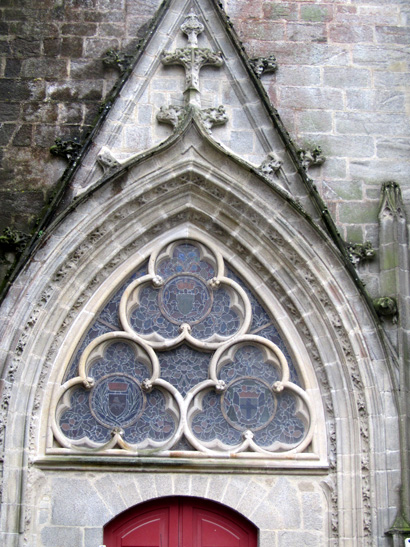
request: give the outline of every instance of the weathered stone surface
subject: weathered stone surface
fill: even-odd
[[[351,87],[362,88],[366,88],[370,86],[371,78],[371,71],[367,69],[356,69],[351,67],[347,68],[333,67],[326,67],[324,70],[324,85],[334,88],[347,88]]]
[[[299,532],[278,532],[278,547],[292,547],[299,544],[311,547],[319,547],[321,544],[321,540],[320,536],[311,533]]]
[[[103,531],[101,527],[97,528],[87,528],[87,526],[84,530],[84,547],[95,547],[103,544]]]
[[[262,81],[298,147],[322,146],[328,161],[315,172],[315,181],[329,211],[333,211],[339,230],[353,241],[377,240],[377,193],[381,182],[397,176],[403,183],[407,204],[409,196],[408,103],[404,87],[410,82],[403,46],[409,38],[403,27],[409,12],[400,1],[341,2],[285,2],[226,0],[224,4],[247,52],[254,56],[276,54],[280,71]],[[116,77],[111,69],[105,72],[101,60],[109,46],[125,50],[143,35],[143,28],[158,6],[160,1],[118,0],[86,1],[34,0],[23,5],[4,0],[0,9],[2,38],[1,47],[0,113],[3,117],[0,136],[2,158],[1,189],[4,228],[12,224],[20,229],[32,224],[63,168],[59,159],[51,159],[47,152],[56,137],[69,138],[88,130],[91,118],[108,95]],[[102,544],[101,526],[110,515],[124,506],[164,493],[185,493],[185,488],[224,500],[248,513],[258,498],[253,478],[211,474],[195,478],[166,475],[155,480],[148,473],[134,474],[138,489],[104,500],[107,488],[92,475],[83,484],[77,474],[69,482],[55,478],[54,521],[37,534],[45,546]],[[322,520],[318,517],[321,500],[317,490],[298,490],[295,477],[259,476],[256,481],[263,492],[274,483],[267,506],[260,505],[258,525],[262,527],[261,545],[325,545],[324,533],[319,533],[335,516],[322,507]],[[390,400],[376,398],[378,370],[363,399],[355,400],[351,389],[350,412],[365,401],[375,401],[369,412],[372,420],[381,405],[393,416],[387,423],[374,422],[370,437],[380,439],[383,426],[388,439],[387,459],[392,469],[389,507],[394,506],[399,480],[395,409]],[[178,91],[178,81],[172,76],[157,79],[157,94],[135,108],[133,115],[140,127],[126,130],[124,144],[132,154],[136,141],[146,147],[152,144],[145,129],[151,127],[160,104],[170,104],[170,95]],[[381,359],[379,347],[365,327],[361,333],[366,343],[350,348],[341,343],[338,359],[326,360],[326,373],[337,375],[368,348]],[[229,126],[217,129],[240,152],[248,153],[254,142],[246,117],[235,112]],[[209,101],[222,94],[233,103],[235,91],[218,88],[211,70],[203,80]],[[348,317],[350,311],[336,294],[321,302],[326,281],[323,276],[320,286],[305,286],[327,309],[334,300]],[[363,270],[371,293],[378,297],[379,271],[377,262]],[[338,471],[351,479],[362,472],[343,456],[338,461]],[[344,379],[332,384],[332,397],[338,398],[351,377],[348,370]],[[86,524],[81,537],[76,536],[66,519]],[[366,507],[369,492],[357,490],[353,498]],[[370,440],[365,429],[356,430],[362,450]],[[346,446],[339,432],[347,430],[338,414],[337,444]],[[73,290],[77,299],[86,283],[83,279]],[[328,322],[337,334],[341,326],[327,316]],[[121,232],[110,226],[116,246]],[[169,128],[159,128],[161,139],[169,135]],[[352,305],[361,319],[366,315],[360,307]],[[266,527],[276,525],[284,528],[266,533]],[[351,316],[350,333],[355,331],[354,312]],[[91,208],[82,212],[83,220],[93,213]],[[235,235],[242,230],[241,223],[235,221]],[[320,351],[330,350],[323,337]],[[299,333],[309,329],[296,322]],[[259,232],[258,246],[267,234]],[[382,377],[388,393],[391,382]],[[383,453],[383,443],[379,443],[376,454]],[[339,524],[348,528],[349,516]],[[273,254],[265,254],[266,262],[271,263]],[[287,265],[298,258],[286,256]],[[237,84],[234,70],[228,77]],[[359,447],[348,457],[357,458]],[[355,376],[355,390],[362,380]],[[392,523],[394,515],[390,514],[384,519]],[[299,263],[295,271],[305,275]],[[266,146],[263,157],[272,151]],[[29,354],[23,363],[32,363]],[[368,363],[363,368],[370,377]],[[215,206],[212,214],[221,215]],[[362,363],[353,363],[359,371]],[[104,264],[103,252],[98,259]],[[164,213],[156,208],[159,218]]]
[[[101,526],[111,517],[110,513],[92,485],[84,479],[64,478],[57,478],[53,480],[52,519],[52,524],[55,526],[74,527],[87,526]]]
[[[60,547],[71,547],[74,545],[78,545],[78,546],[82,544],[82,536],[81,529],[77,527],[45,527],[42,531],[41,535],[42,545],[45,547],[56,547],[57,545]]]

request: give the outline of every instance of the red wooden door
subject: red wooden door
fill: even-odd
[[[104,543],[106,547],[257,547],[257,530],[255,526],[239,514],[220,504],[197,498],[183,497],[168,497],[141,504],[123,513],[107,524],[104,530]]]

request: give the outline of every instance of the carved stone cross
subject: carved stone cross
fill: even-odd
[[[219,67],[223,65],[223,61],[221,52],[213,52],[208,48],[199,48],[197,38],[198,34],[203,33],[204,27],[197,17],[195,13],[190,13],[180,28],[188,38],[188,46],[183,48],[178,48],[173,52],[164,52],[162,58],[162,63],[166,65],[171,65],[178,64],[184,67],[186,75],[186,83],[184,92],[186,95],[186,100],[187,104],[194,104],[199,106],[199,74],[200,70],[203,66],[208,65]]]
[[[162,56],[162,63],[165,65],[173,65],[177,64],[184,67],[186,79],[184,92],[185,98],[185,106],[172,105],[166,106],[162,106],[157,115],[158,122],[171,124],[175,128],[182,122],[188,110],[188,107],[193,106],[199,114],[199,118],[206,131],[210,134],[213,126],[225,124],[228,120],[225,110],[223,106],[205,109],[201,109],[201,105],[199,83],[199,76],[200,70],[203,66],[208,65],[219,67],[223,65],[222,52],[213,52],[208,48],[198,48],[198,35],[204,31],[204,26],[199,20],[195,13],[191,12],[186,18],[180,28],[188,39],[188,46],[183,48],[178,48],[173,52],[164,52]]]

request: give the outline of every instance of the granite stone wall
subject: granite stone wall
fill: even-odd
[[[361,0],[353,3],[346,1],[273,1],[225,0],[223,4],[250,56],[275,54],[279,67],[277,73],[263,76],[264,85],[296,144],[302,148],[321,146],[327,159],[323,166],[311,168],[310,174],[315,181],[345,239],[357,243],[369,240],[378,249],[377,214],[381,183],[392,179],[402,185],[408,216],[410,212],[409,156],[410,128],[409,70],[406,46],[409,42],[408,21],[410,9],[406,1]],[[49,150],[56,138],[84,141],[120,73],[114,68],[105,66],[102,61],[108,49],[132,53],[160,4],[160,0],[37,0],[25,1],[3,0],[0,5],[0,119],[0,149],[2,161],[0,171],[0,201],[2,205],[0,232],[9,229],[0,240],[1,270],[3,274],[24,245],[25,236],[34,231],[50,202],[58,180],[67,165],[65,160],[51,155]],[[361,268],[371,294],[378,295],[377,261]]]
[[[385,535],[397,515],[400,483],[407,485],[404,467],[400,467],[400,418],[404,422],[407,402],[398,406],[394,396],[397,376],[406,385],[405,338],[409,322],[405,310],[408,301],[407,248],[403,217],[387,219],[381,229],[382,255],[357,267],[371,294],[378,297],[382,284],[393,297],[404,287],[399,317],[389,318],[392,340],[403,353],[402,366],[390,361],[378,321],[346,259],[306,219],[300,207],[290,206],[286,197],[265,184],[245,165],[236,165],[216,147],[206,148],[194,126],[186,140],[194,151],[187,169],[183,138],[160,157],[147,157],[125,173],[80,201],[47,238],[9,292],[2,308],[1,352],[5,365],[1,383],[0,432],[5,431],[3,508],[0,534],[6,545],[98,545],[102,540],[102,525],[129,505],[163,494],[193,494],[221,501],[245,514],[261,529],[261,547],[284,547],[303,542],[310,545],[353,545],[390,544]],[[124,276],[123,269],[156,238],[190,234],[193,223],[201,236],[218,239],[232,254],[233,267],[246,263],[255,274],[255,284],[282,301],[278,318],[301,335],[300,346],[315,366],[326,415],[326,427],[318,428],[318,444],[330,461],[303,474],[290,462],[290,473],[249,473],[243,467],[228,475],[206,468],[170,470],[152,473],[94,465],[72,459],[53,463],[54,438],[49,427],[52,391],[58,388],[62,368],[96,309],[88,303],[106,301],[115,284],[113,270]],[[405,2],[275,2],[225,0],[224,5],[250,57],[275,54],[280,68],[274,73],[262,76],[262,81],[297,146],[303,150],[321,146],[327,162],[308,169],[345,240],[360,243],[367,240],[377,249],[379,245],[378,214],[381,184],[391,179],[400,183],[409,207],[408,123],[406,107]],[[71,142],[75,154],[107,101],[121,71],[102,62],[108,50],[132,54],[160,2],[136,0],[3,0],[0,4],[3,49],[0,111],[5,118],[0,130],[3,157],[1,194],[0,248],[3,273],[14,260],[31,232],[37,230],[68,162],[49,153],[56,137]],[[143,130],[153,125],[155,109],[145,110],[139,102],[132,111]],[[124,129],[126,154],[145,144],[137,139],[132,125]],[[231,134],[244,133],[242,111],[235,106]],[[85,159],[82,174],[87,176],[88,160],[101,178],[103,169],[89,158],[98,153],[97,144]],[[173,84],[177,68],[161,80],[152,78],[152,86]],[[110,111],[113,122],[120,122],[124,101]],[[176,178],[195,167],[204,177]],[[172,165],[176,177],[169,185],[168,172],[152,175]],[[98,138],[110,137],[110,124],[105,125]],[[155,124],[154,135],[173,130]],[[246,140],[234,143],[249,153]],[[392,200],[399,190],[393,185],[389,192]],[[213,78],[204,78],[210,91]]]
[[[392,179],[401,185],[408,218],[410,218],[410,122],[409,23],[410,5],[404,1],[361,0],[354,2],[341,1],[249,2],[245,0],[227,0],[227,8],[250,56],[275,53],[279,67],[276,74],[264,76],[264,82],[273,103],[278,109],[284,123],[297,144],[304,149],[320,145],[327,159],[321,167],[311,168],[310,174],[315,181],[345,240],[359,243],[370,240],[376,250],[378,246],[377,217],[381,184]],[[359,268],[371,295],[378,295],[378,263],[376,259]]]

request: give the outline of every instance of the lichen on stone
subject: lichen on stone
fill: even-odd
[[[375,255],[375,251],[370,241],[367,241],[362,244],[358,243],[348,243],[346,245],[350,261],[355,265],[366,260],[372,259]]]
[[[102,60],[104,66],[117,69],[123,74],[129,67],[131,63],[133,56],[129,54],[111,49],[109,49],[106,53],[104,58]]]
[[[82,144],[78,138],[74,137],[73,139],[65,139],[59,138],[55,139],[55,144],[50,149],[51,154],[55,155],[63,158],[70,162],[75,160],[79,155],[82,148]]]

